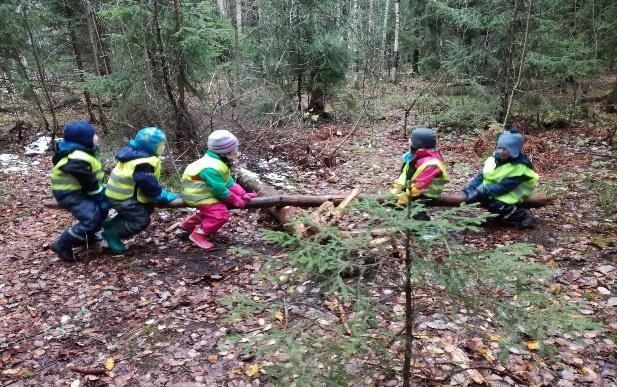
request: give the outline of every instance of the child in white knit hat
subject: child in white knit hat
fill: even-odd
[[[189,206],[196,207],[197,212],[183,221],[180,226],[184,231],[191,232],[189,239],[202,249],[211,249],[215,245],[207,239],[222,227],[229,219],[229,212],[228,207],[241,208],[245,206],[246,202],[257,195],[253,193],[247,193],[231,176],[231,162],[238,157],[239,140],[228,130],[216,130],[208,137],[208,150],[203,157],[187,166],[182,177],[182,197]]]

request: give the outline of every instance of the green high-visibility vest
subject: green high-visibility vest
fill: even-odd
[[[52,190],[57,191],[73,191],[82,190],[82,187],[78,180],[73,176],[62,171],[60,168],[65,165],[71,160],[79,160],[87,162],[90,165],[92,172],[96,177],[99,182],[99,188],[94,191],[87,192],[88,195],[94,195],[100,192],[103,188],[103,183],[104,175],[102,163],[98,158],[86,152],[79,150],[75,150],[59,160],[59,162],[53,166],[51,173],[51,180]]]
[[[410,163],[406,163],[403,168],[401,174],[395,183],[408,189],[418,176],[429,166],[437,166],[441,172],[441,175],[433,179],[430,185],[421,191],[422,195],[428,198],[439,198],[444,188],[445,184],[449,181],[449,177],[447,173],[445,163],[438,159],[432,158],[418,167],[412,176],[408,179]]]
[[[210,186],[197,175],[204,169],[212,168],[221,174],[226,184],[230,182],[231,174],[229,166],[222,161],[207,154],[205,156],[190,164],[186,168],[182,177],[182,196],[184,200],[188,205],[196,207],[216,203],[220,201],[212,195]]]
[[[539,178],[536,172],[525,164],[519,163],[514,164],[509,162],[498,166],[494,157],[490,156],[485,162],[483,170],[483,185],[488,186],[488,185],[498,183],[507,178],[521,176],[528,176],[530,179],[520,184],[513,190],[505,194],[491,198],[508,204],[513,205],[522,203],[525,199],[531,195],[536,184]]]
[[[106,192],[106,196],[112,199],[121,201],[132,198],[136,198],[139,203],[152,203],[152,199],[145,195],[137,186],[133,176],[136,166],[145,163],[151,165],[154,169],[154,174],[158,180],[161,174],[161,160],[156,156],[152,156],[147,158],[141,158],[132,160],[125,162],[119,162],[114,168],[107,183]]]

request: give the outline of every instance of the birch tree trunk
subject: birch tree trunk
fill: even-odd
[[[236,31],[238,38],[238,40],[240,40],[242,36],[242,7],[241,0],[236,0],[235,6],[236,16],[235,14],[236,24]]]
[[[395,16],[395,28],[394,35],[393,56],[392,79],[395,83],[398,83],[399,67],[399,55],[400,57],[399,48],[400,24],[400,0],[395,0],[394,6]]]
[[[95,75],[101,76],[101,71],[99,66],[98,55],[98,51],[95,39],[94,38],[94,27],[92,19],[92,11],[89,0],[84,0],[84,8],[89,39],[91,47],[92,53],[92,58],[95,71]],[[97,104],[97,109],[99,113],[100,122],[103,130],[103,132],[107,132],[106,119],[103,110],[102,104],[102,100],[99,93],[96,94]]]
[[[349,41],[350,51],[353,52],[353,55],[351,63],[352,71],[352,82],[355,83],[358,77],[358,44],[357,40],[358,28],[358,0],[351,0],[352,2],[350,12],[350,26]]]
[[[227,17],[226,5],[224,0],[217,0],[217,5],[221,18],[226,19]]]
[[[380,67],[383,72],[386,67],[386,44],[388,28],[388,22],[389,10],[390,0],[385,0],[385,5],[383,23],[383,29],[381,53],[381,62]]]

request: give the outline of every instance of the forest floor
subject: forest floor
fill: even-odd
[[[255,315],[253,321],[239,325],[224,320],[229,310],[220,301],[234,291],[250,295],[259,293],[260,282],[254,280],[263,264],[263,255],[285,259],[285,251],[264,240],[258,229],[275,227],[267,216],[255,211],[234,211],[230,222],[213,238],[219,248],[208,253],[195,248],[180,231],[165,232],[168,227],[188,213],[184,210],[158,210],[149,229],[131,241],[128,253],[114,256],[104,246],[92,246],[82,253],[87,262],[76,264],[61,263],[48,248],[61,231],[74,222],[67,212],[44,208],[41,203],[50,196],[48,176],[51,156],[23,156],[23,144],[3,143],[0,153],[13,154],[18,158],[0,162],[0,385],[19,385],[159,385],[179,383],[240,386],[269,383],[261,364],[244,355],[242,344],[232,344],[226,339],[230,333],[267,329],[268,316]],[[603,326],[580,337],[558,336],[546,340],[557,349],[552,356],[542,356],[532,348],[511,349],[503,363],[495,359],[499,349],[489,336],[477,337],[444,322],[435,314],[417,316],[420,344],[432,348],[436,356],[450,355],[452,362],[479,370],[481,382],[496,385],[617,385],[617,219],[607,213],[614,204],[598,186],[600,180],[616,179],[617,161],[615,150],[600,141],[604,131],[581,123],[574,128],[528,134],[526,147],[542,178],[540,191],[559,196],[554,205],[533,211],[540,220],[537,230],[483,228],[479,234],[465,234],[466,242],[482,248],[517,242],[533,243],[539,248],[533,260],[558,268],[555,293]],[[399,171],[401,157],[408,143],[401,134],[365,128],[352,135],[339,151],[336,165],[329,168],[295,164],[298,155],[248,151],[249,165],[281,190],[291,193],[329,193],[361,188],[369,192],[386,192]],[[491,146],[491,135],[441,134],[441,149],[445,155],[452,180],[446,190],[457,191],[475,174]],[[307,144],[313,149],[333,149],[349,131],[352,125],[324,125],[316,128]],[[359,373],[359,384],[399,385],[399,376],[372,369]],[[413,370],[419,384],[449,373],[452,368],[422,362]],[[463,372],[463,378],[451,379],[461,386],[478,381],[477,374]],[[398,309],[405,299],[400,297],[387,300],[386,306]],[[262,254],[239,254],[233,246]]]

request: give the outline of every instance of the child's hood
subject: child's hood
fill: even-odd
[[[443,162],[444,162],[444,159],[439,150],[435,149],[418,149],[413,155],[411,162],[415,164],[414,165],[418,162],[421,161],[426,158],[435,158]]]
[[[55,152],[57,157],[63,157],[68,154],[76,150],[80,150],[88,153],[92,153],[96,150],[93,148],[89,148],[79,143],[61,140],[56,143]]]
[[[141,158],[147,158],[152,156],[151,153],[139,148],[129,145],[120,149],[115,156],[116,159],[121,162],[125,162]]]

